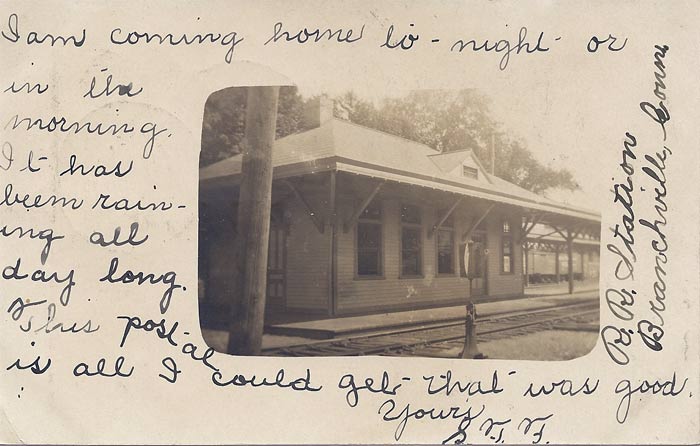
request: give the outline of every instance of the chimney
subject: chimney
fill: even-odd
[[[334,101],[324,94],[307,101],[304,107],[302,119],[303,126],[308,129],[316,128],[333,119],[334,113]]]

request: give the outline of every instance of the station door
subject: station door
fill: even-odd
[[[267,277],[266,311],[271,312],[283,310],[286,306],[286,239],[287,235],[285,229],[271,225],[269,241]]]

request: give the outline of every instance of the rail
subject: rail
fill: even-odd
[[[303,344],[263,349],[262,354],[268,356],[357,356],[378,354],[383,355],[399,355],[403,352],[408,354],[413,348],[453,341],[465,341],[464,321],[451,322],[424,324],[419,326],[354,335],[328,340],[310,341]],[[591,316],[599,314],[599,302],[595,301],[541,309],[520,311],[494,315],[476,320],[477,339],[481,342],[491,339],[497,335],[501,338],[509,333],[514,336],[524,329],[548,325],[565,320]]]

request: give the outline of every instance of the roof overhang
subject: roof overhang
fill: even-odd
[[[315,159],[304,162],[275,166],[273,170],[273,179],[279,179],[330,171],[336,171],[418,186],[508,205],[517,206],[527,210],[549,216],[540,221],[545,224],[547,220],[557,221],[566,220],[582,220],[599,225],[601,220],[600,214],[595,212],[571,207],[564,204],[560,204],[544,198],[540,201],[532,200],[483,187],[474,186],[443,178],[426,176],[393,168],[378,166],[351,159],[335,156],[319,159]],[[201,190],[209,190],[221,187],[236,185],[240,180],[240,172],[229,175],[211,178],[205,178],[200,181]]]

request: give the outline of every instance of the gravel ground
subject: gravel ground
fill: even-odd
[[[568,360],[577,358],[585,355],[593,349],[597,341],[598,332],[549,330],[536,333],[523,335],[508,339],[485,342],[478,344],[478,349],[490,359],[544,360]]]
[[[479,351],[491,359],[534,360],[561,361],[573,359],[584,356],[593,349],[597,341],[598,331],[574,331],[553,329],[529,334],[524,334],[511,338],[482,342],[478,344]],[[219,331],[203,330],[204,338],[208,345],[220,352],[225,352],[228,337],[228,333]],[[266,347],[271,347],[292,344],[304,344],[309,339],[281,336],[265,335],[264,343]],[[455,357],[461,352],[462,346],[440,352],[435,356],[444,357]]]

